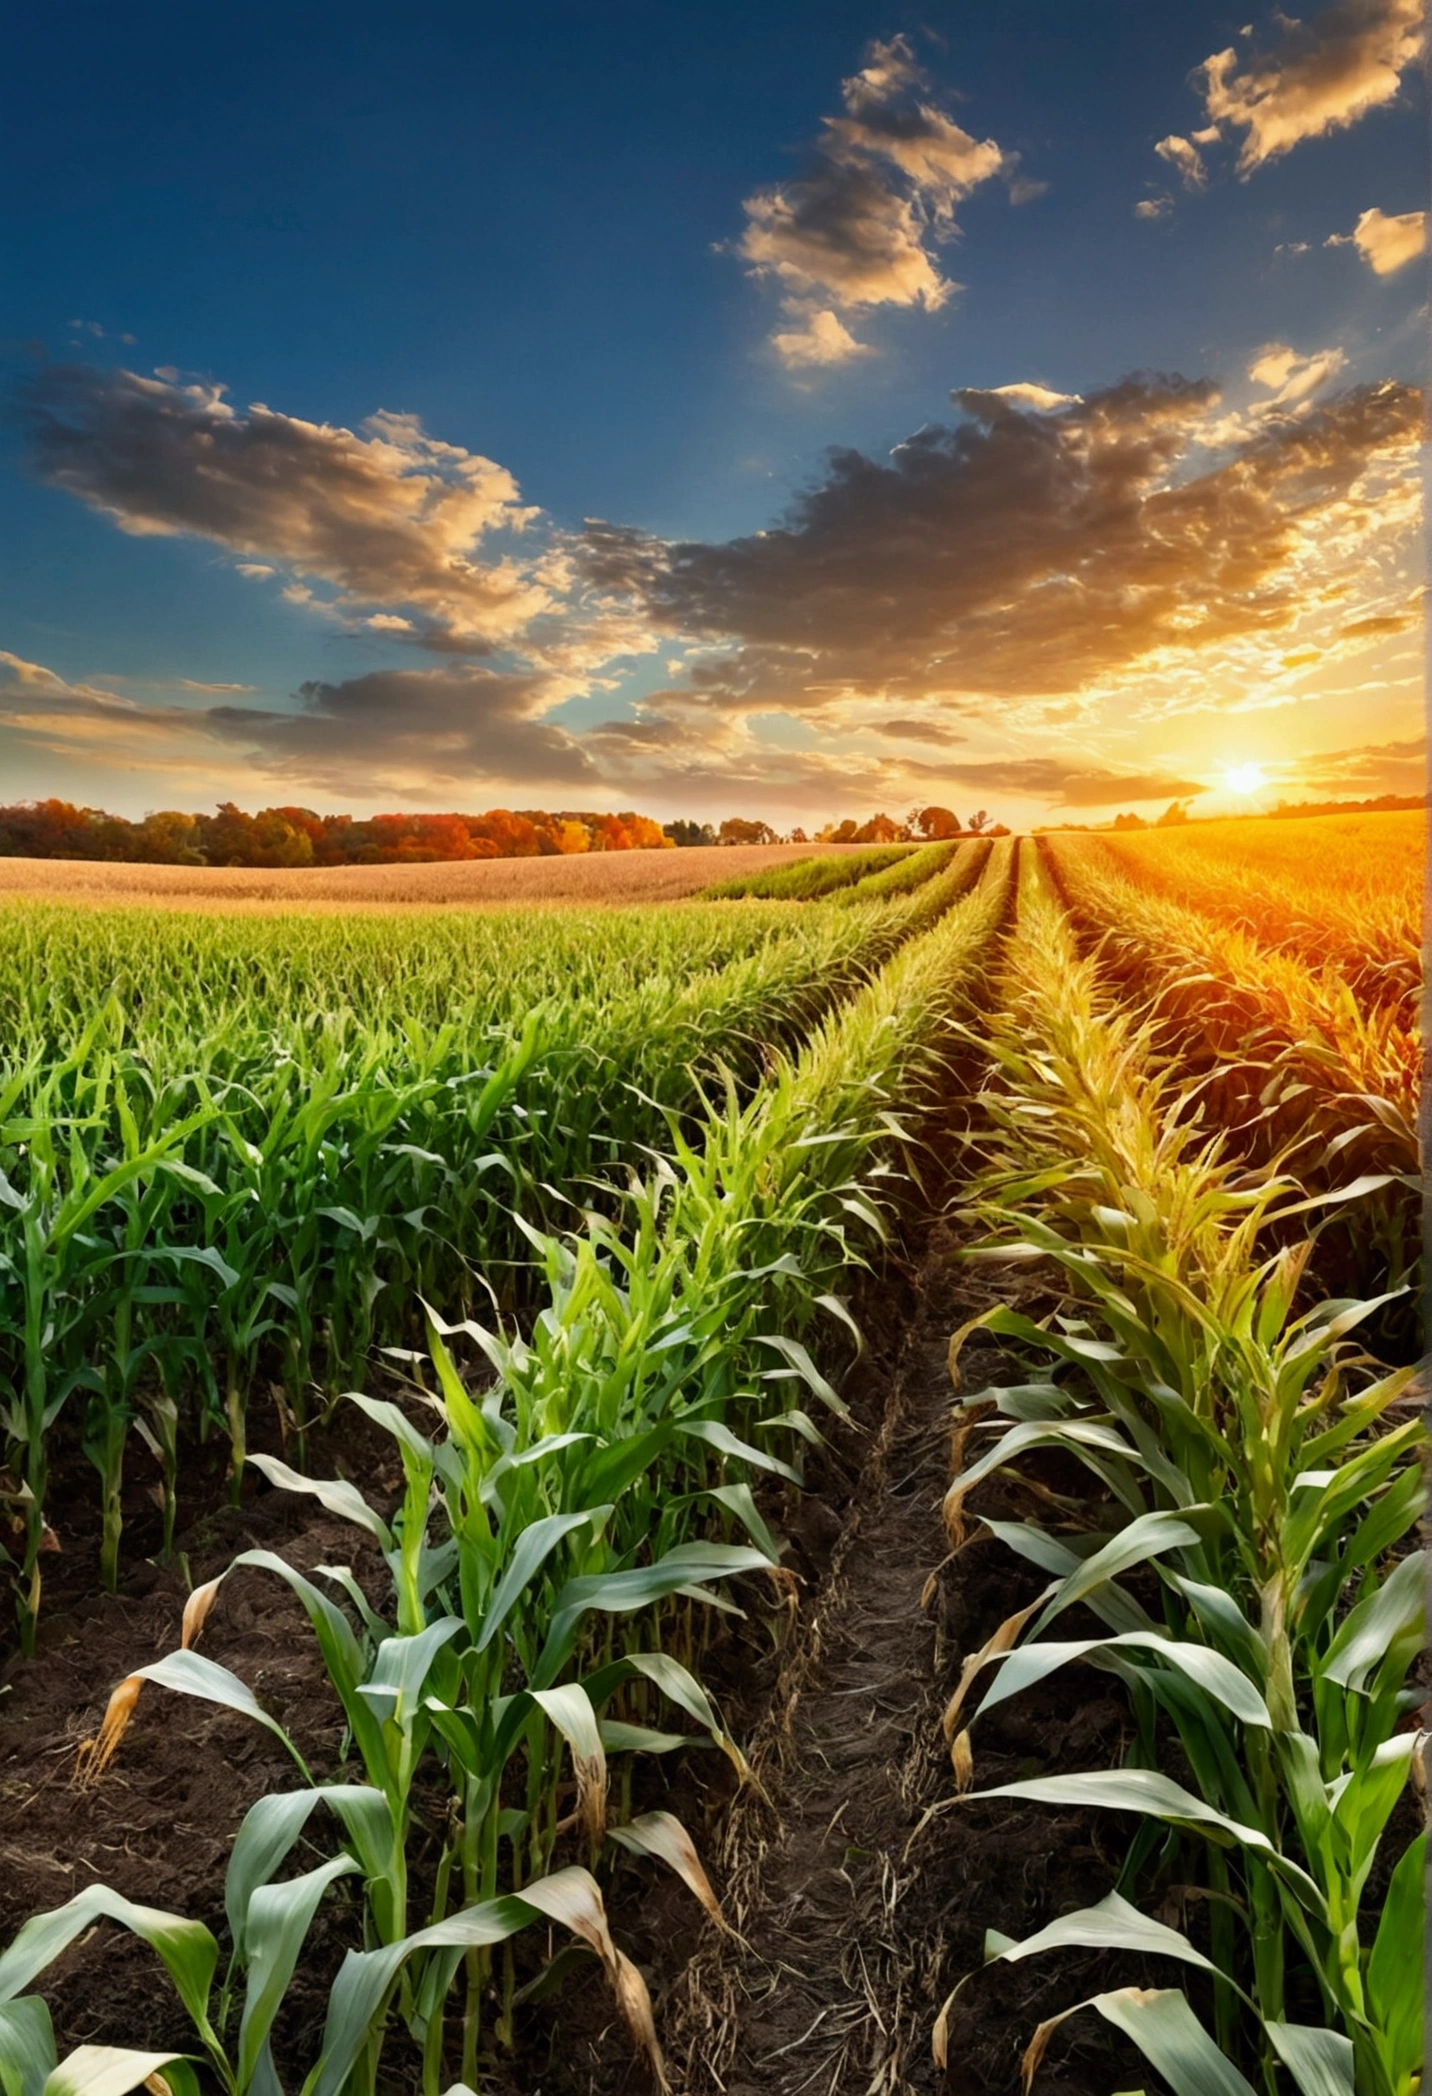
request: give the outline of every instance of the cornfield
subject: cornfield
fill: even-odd
[[[977,1813],[1074,1813],[1108,1868],[1100,1896],[987,1935],[989,1967],[1040,1973],[1044,1953],[1078,1953],[1098,1983],[1081,1994],[1038,1979],[1011,2084],[1033,2089],[1093,2016],[1173,2095],[1414,2096],[1421,2072],[1418,1654],[1422,1424],[1407,1316],[1416,1256],[1416,858],[1402,831],[1381,872],[1334,821],[1311,852],[1300,825],[1212,825],[1114,839],[987,840],[813,860],[648,910],[249,917],[8,903],[0,914],[0,1501],[20,1695],[53,1664],[51,1584],[123,1591],[144,1556],[188,1590],[166,1639],[122,1673],[101,1643],[87,1652],[90,1705],[72,1780],[103,1819],[135,1754],[190,1698],[276,1748],[288,1766],[228,1829],[224,1883],[194,1882],[189,1913],[145,1904],[141,1878],[0,1910],[0,2091],[9,2096],[149,2087],[178,2096],[347,2096],[520,2087],[532,2017],[561,2018],[566,1976],[585,1966],[611,1997],[609,2052],[664,2089],[672,2020],[687,2086],[712,2093],[721,2050],[667,1969],[657,1996],[622,1943],[656,1870],[689,1902],[686,1936],[759,1980],[758,1913],[729,1914],[713,1872],[721,1819],[767,1815],[761,1853],[778,1879],[782,1798],[749,1688],[774,1653],[798,1665],[812,1579],[806,1511],[874,1457],[861,1354],[939,1215],[959,1232],[965,1306],[929,1428],[952,1427],[955,1467],[919,1575],[929,1596],[993,1548],[1008,1557],[1007,1604],[939,1659],[891,1868],[930,1880],[931,1938],[906,1961],[942,1983],[879,2017],[891,2062],[932,2056],[953,2091],[982,1971],[950,1969],[939,1886]],[[309,1628],[301,1662],[331,1720],[320,1743],[214,1649],[236,1592],[286,1598]],[[986,1778],[998,1729],[1029,1698],[1099,1694],[1125,1710],[1115,1762]],[[51,2012],[101,1923],[160,1961],[174,2002],[143,2030]],[[280,1502],[352,1541],[343,1564],[247,1542],[198,1579],[190,1566],[218,1490],[240,1511]],[[964,1362],[994,1356],[1023,1376],[964,1387]],[[863,1958],[844,1959],[828,1986],[872,1988]]]

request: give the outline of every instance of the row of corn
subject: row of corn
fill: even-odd
[[[1357,1342],[1374,1303],[1315,1296],[1318,1219],[1328,1208],[1277,1167],[1240,1168],[1156,1051],[1154,1034],[1105,991],[1035,854],[1026,855],[987,1101],[995,1131],[983,1207],[995,1258],[1052,1261],[1065,1291],[1066,1312],[1038,1323],[1007,1309],[978,1320],[1038,1361],[1028,1384],[964,1396],[945,1520],[957,1549],[974,1524],[969,1495],[996,1473],[1023,1498],[1027,1518],[983,1524],[1038,1572],[1039,1591],[968,1658],[945,1720],[960,1784],[979,1774],[981,1714],[1077,1662],[1114,1674],[1128,1689],[1134,1732],[1123,1766],[1034,1778],[976,1794],[1123,1814],[1137,1829],[1122,1877],[1095,1908],[1060,1916],[1022,1943],[992,1936],[987,1955],[1010,1962],[1077,1946],[1173,1961],[1185,1984],[1116,1987],[1053,2014],[1030,2036],[1026,2086],[1058,2024],[1091,2007],[1136,2043],[1176,2096],[1414,2096],[1422,2062],[1422,1914],[1425,1836],[1407,1840],[1405,1793],[1421,1772],[1409,1671],[1420,1647],[1425,1569],[1411,1542],[1422,1501],[1416,1371],[1386,1372]],[[1149,1911],[1160,1898],[1190,1917],[1182,1930]],[[936,2035],[946,2048],[953,1997]]]
[[[1146,883],[1210,916],[1233,922],[1265,945],[1289,952],[1316,968],[1331,968],[1345,978],[1363,1004],[1397,1003],[1409,1023],[1415,1018],[1422,987],[1421,930],[1425,824],[1419,811],[1341,824],[1331,822],[1208,823],[1082,840],[1074,850],[1112,859]]]
[[[104,1583],[117,1580],[126,1457],[138,1436],[160,1469],[166,1547],[172,1537],[183,1445],[196,1436],[227,1435],[235,1480],[242,1469],[250,1393],[270,1383],[301,1445],[313,1401],[358,1378],[372,1347],[410,1341],[417,1298],[472,1309],[473,1263],[502,1307],[522,1305],[531,1250],[512,1215],[552,1225],[596,1198],[591,1181],[665,1138],[668,1114],[699,1107],[699,1071],[720,1063],[747,1091],[759,1081],[768,1047],[792,1044],[974,878],[974,849],[915,894],[858,909],[794,913],[777,927],[757,908],[647,913],[647,950],[626,923],[581,922],[584,958],[564,996],[552,974],[552,948],[572,947],[571,928],[551,919],[512,952],[500,990],[449,980],[446,1018],[404,1007],[413,981],[405,946],[431,929],[424,920],[384,919],[392,949],[346,924],[314,941],[329,941],[327,988],[312,956],[260,939],[268,979],[248,998],[227,968],[231,927],[216,919],[212,969],[202,933],[152,918],[159,941],[199,942],[189,965],[214,978],[215,1013],[196,1030],[187,980],[171,1020],[142,958],[76,1036],[58,1041],[45,991],[36,989],[0,1087],[0,1516],[8,1509],[23,1638],[34,1638],[53,1443],[68,1430],[99,1472]],[[70,998],[83,1004],[88,926],[102,948],[114,934],[103,917],[71,917]],[[368,997],[351,952],[356,935],[361,958],[396,956]],[[496,933],[471,919],[475,958],[490,966]],[[672,920],[692,925],[689,951],[673,937]]]
[[[278,1733],[294,1756],[296,1787],[255,1804],[236,1838],[225,1886],[229,1952],[198,1922],[140,1907],[101,1886],[28,1923],[0,1958],[0,2084],[7,2096],[118,2095],[154,2076],[178,2096],[198,2096],[196,2064],[230,2096],[279,2096],[272,2030],[318,1910],[342,1879],[361,1885],[362,1939],[339,1969],[303,2096],[367,2095],[396,2073],[435,2096],[457,2071],[475,2088],[487,2044],[508,2036],[521,1993],[514,1937],[556,1923],[600,1963],[658,2082],[663,2070],[645,1985],[613,1939],[592,1867],[609,1844],[668,1865],[712,1914],[720,1913],[689,1834],[666,1812],[627,1813],[631,1758],[710,1742],[745,1767],[699,1677],[711,1613],[782,1590],[778,1544],[751,1489],[766,1475],[795,1486],[820,1407],[841,1408],[805,1343],[816,1320],[850,1317],[836,1285],[882,1229],[911,1111],[927,1096],[950,1025],[970,999],[1009,896],[1010,852],[999,846],[977,889],[915,936],[748,1099],[733,1084],[713,1085],[695,1125],[672,1116],[669,1147],[611,1215],[592,1213],[570,1238],[532,1230],[543,1302],[521,1329],[429,1322],[434,1382],[409,1404],[353,1399],[397,1443],[406,1489],[395,1512],[369,1504],[350,1482],[306,1479],[273,1459],[252,1458],[276,1485],[310,1494],[377,1544],[386,1568],[381,1596],[336,1565],[304,1577],[275,1554],[248,1551],[236,1562],[287,1583],[311,1620],[349,1746],[336,1780],[316,1780],[296,1745],[241,1681],[197,1649],[222,1579],[191,1595],[180,1648],[119,1685],[87,1763],[99,1783],[147,1683],[221,1704]],[[135,1930],[164,1962],[193,2028],[192,2055],[87,2046],[58,2065],[49,2013],[33,1985],[53,1959],[101,1918]],[[493,1380],[469,1388],[448,1349],[458,1333],[487,1356]],[[435,1828],[441,1844],[435,1868],[413,1868]],[[288,1876],[300,1844],[322,1859]]]

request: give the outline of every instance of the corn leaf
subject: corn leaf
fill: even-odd
[[[83,2045],[74,2049],[49,2075],[44,2084],[44,2096],[125,2096],[181,2056],[173,2052],[146,2052],[96,2045]]]
[[[49,2007],[37,1996],[26,1996],[0,2005],[0,2089],[4,2096],[41,2096],[48,2076],[56,2064],[56,2049]]]

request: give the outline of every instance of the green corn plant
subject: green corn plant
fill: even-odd
[[[395,1621],[380,1616],[343,1568],[323,1568],[330,1595],[269,1551],[247,1551],[234,1562],[276,1575],[296,1594],[310,1619],[366,1780],[362,1859],[374,1942],[387,1950],[409,1939],[408,1851],[414,1785],[425,1756],[438,1755],[453,1787],[452,1834],[439,1868],[429,1929],[444,1921],[453,1894],[468,1908],[545,1876],[557,1837],[561,1761],[550,1745],[554,1733],[573,1755],[582,1813],[594,1844],[605,1834],[606,1738],[630,1751],[647,1746],[649,1729],[626,1727],[602,1736],[602,1709],[628,1679],[644,1681],[699,1719],[715,1741],[740,1760],[695,1678],[668,1654],[633,1651],[571,1679],[590,1616],[628,1617],[674,1594],[702,1594],[714,1581],[771,1564],[758,1548],[698,1541],[676,1545],[647,1562],[622,1563],[602,1542],[610,1503],[565,1508],[560,1459],[594,1435],[559,1435],[520,1450],[497,1405],[470,1399],[436,1338],[442,1396],[433,1402],[446,1434],[430,1441],[391,1403],[354,1399],[397,1440],[407,1480],[403,1507],[392,1526],[348,1483],[308,1480],[274,1459],[253,1458],[276,1485],[309,1493],[378,1540],[393,1576]],[[100,1765],[113,1753],[144,1681],[222,1704],[264,1724],[287,1745],[306,1784],[312,1781],[295,1747],[236,1676],[183,1648],[131,1674],[115,1693],[96,1757]],[[443,2006],[458,1963],[449,1944],[426,1938],[393,1969],[399,2011],[424,2051],[426,2089],[438,2086],[443,2048]],[[467,1950],[467,2005],[463,2026],[463,2073],[475,2079],[481,1998],[489,1978],[488,1945]],[[603,1480],[619,1492],[642,1489],[641,1462],[619,1440],[606,1443]],[[526,1810],[515,1811],[504,1802],[504,1776],[514,1759],[525,1764]],[[196,1625],[212,1604],[218,1580],[192,1611]],[[430,1533],[435,1504],[445,1511],[444,1533]],[[677,1740],[649,1734],[663,1750]]]
[[[0,1957],[0,2087],[10,2096],[73,2091],[75,2096],[119,2096],[159,2080],[176,2096],[200,2096],[199,2065],[227,2096],[286,2096],[271,2053],[274,2023],[302,1957],[308,1931],[325,1896],[341,1878],[364,1873],[375,1797],[360,1786],[329,1786],[262,1799],[250,1810],[234,1842],[224,1890],[231,1953],[225,1963],[215,1935],[200,1922],[133,1903],[104,1885],[91,1886],[58,1909],[31,1918]],[[349,1951],[331,1989],[317,2056],[291,2096],[368,2096],[377,2086],[386,1998],[412,1959],[489,1949],[534,1924],[561,1924],[602,1960],[631,2033],[665,2087],[646,1985],[611,1937],[599,1890],[587,1871],[570,1867],[528,1885],[521,1896],[482,1902],[377,1950]],[[50,1964],[102,1920],[126,1928],[155,1950],[192,2025],[193,2053],[81,2044],[60,2061],[49,2011],[40,1995],[27,1991]],[[347,1850],[295,1877],[275,1879],[320,1802],[330,1809],[350,1842]]]
[[[957,1730],[978,1674],[1000,1667],[982,1710],[1075,1659],[1107,1668],[1128,1682],[1140,1720],[1141,1767],[1018,1784],[987,1793],[1098,1805],[1145,1815],[1209,1841],[1213,1961],[1187,1953],[1214,1973],[1219,2045],[1235,2049],[1239,2001],[1251,2001],[1261,2024],[1266,2085],[1280,2061],[1308,2096],[1335,2087],[1380,2096],[1411,2090],[1421,2062],[1390,1980],[1391,1938],[1360,1941],[1357,1915],[1385,1823],[1407,1779],[1415,1742],[1399,1729],[1421,1622],[1416,1561],[1382,1569],[1420,1508],[1417,1419],[1388,1424],[1412,1383],[1412,1371],[1382,1376],[1346,1337],[1375,1305],[1337,1302],[1296,1313],[1309,1245],[1258,1258],[1257,1230],[1317,1204],[1289,1200],[1286,1179],[1243,1187],[1155,1069],[1148,1034],[1106,1007],[1034,862],[1024,869],[1020,934],[1011,955],[1012,1010],[994,1040],[1003,1091],[990,1101],[1006,1142],[991,1171],[990,1219],[1011,1236],[1002,1253],[1054,1259],[1095,1314],[1039,1326],[1006,1310],[976,1321],[1054,1357],[1074,1382],[1047,1381],[967,1401],[1004,1425],[999,1441],[956,1475],[945,1509],[957,1543],[969,1491],[1034,1448],[1060,1447],[1092,1474],[1102,1512],[1081,1538],[1013,1522],[987,1525],[1054,1581],[971,1658],[946,1715],[959,1766],[970,1766],[969,1733]],[[1290,1950],[1312,1972],[1330,2029],[1289,2024],[1283,2003]],[[1098,1614],[1111,1635],[1062,1643],[1041,1635],[1075,1601]],[[1156,1773],[1160,1722],[1177,1733],[1195,1788]],[[1141,1563],[1158,1571],[1164,1616],[1153,1618],[1119,1582]],[[1089,1940],[1113,1941],[1106,1915]]]
[[[105,1480],[104,1571],[112,1585],[119,1541],[119,1488],[130,1381],[137,1361],[133,1330],[124,1319],[113,1334],[109,1379],[91,1366],[96,1301],[109,1297],[115,1273],[138,1248],[126,1240],[155,1222],[155,1183],[203,1183],[179,1153],[208,1117],[201,1111],[145,1135],[124,1096],[124,1069],[113,1052],[96,1053],[96,1039],[117,1020],[109,1008],[97,1015],[78,1053],[48,1075],[40,1100],[45,1112],[20,1112],[19,1083],[6,1087],[0,1130],[0,1209],[6,1219],[6,1247],[0,1254],[5,1326],[14,1343],[19,1373],[3,1415],[7,1464],[18,1480],[25,1535],[15,1572],[23,1646],[31,1650],[39,1611],[50,1435],[70,1396],[87,1387],[96,1399],[88,1440]],[[119,1154],[92,1153],[85,1139],[108,1115],[117,1092],[121,1097]],[[99,1234],[115,1208],[129,1213],[114,1245]]]
[[[852,885],[841,889],[835,898],[842,907],[853,907],[865,902],[913,892],[926,881],[945,871],[958,855],[972,881],[982,864],[989,848],[988,841],[980,840],[963,843],[959,840],[946,840],[929,844],[904,856],[881,871],[868,873]]]
[[[937,878],[916,896],[802,916],[728,906],[609,916],[545,920],[541,942],[510,920],[420,920],[458,967],[463,943],[518,964],[500,990],[481,980],[456,1018],[435,1009],[431,984],[393,942],[411,923],[314,920],[311,955],[289,928],[125,913],[27,918],[17,943],[41,972],[18,980],[0,954],[0,1004],[35,1051],[5,1075],[0,1205],[0,1367],[28,1397],[12,1403],[3,1489],[25,1536],[15,1577],[34,1602],[50,1446],[74,1390],[86,1399],[83,1438],[101,1475],[104,1577],[116,1576],[124,1453],[137,1431],[161,1464],[168,1545],[188,1438],[227,1432],[234,1493],[244,1472],[249,1392],[278,1380],[301,1447],[314,1386],[329,1403],[377,1346],[411,1342],[416,1296],[474,1309],[474,1262],[509,1313],[532,1300],[533,1248],[511,1218],[513,1207],[549,1228],[570,1218],[572,1198],[613,1211],[621,1199],[600,1181],[667,1139],[670,1115],[694,1128],[702,1112],[702,1078],[719,1064],[746,1095],[760,1082],[772,1047],[793,1046],[951,899]],[[45,1222],[71,1176],[87,1190],[155,1130],[165,1162],[109,1179],[99,1220]],[[91,1027],[70,1039],[39,964],[65,962],[74,991],[108,970],[110,983]],[[214,995],[213,1013],[194,1004],[196,984]],[[152,943],[178,979],[155,970]],[[555,980],[550,945],[568,970]]]
[[[687,1713],[742,1766],[703,1689],[682,1658],[643,1643],[664,1605],[689,1609],[730,1575],[772,1569],[776,1549],[749,1489],[751,1471],[797,1474],[750,1435],[806,1421],[798,1406],[769,1406],[771,1380],[840,1404],[799,1339],[759,1328],[773,1300],[840,1308],[821,1284],[850,1257],[847,1224],[879,1230],[871,1195],[905,1137],[893,1109],[916,1097],[1006,904],[1009,853],[980,890],[911,944],[748,1106],[729,1085],[699,1147],[675,1135],[674,1161],[634,1187],[622,1227],[598,1216],[571,1247],[531,1232],[553,1291],[528,1340],[494,1334],[470,1322],[430,1332],[438,1385],[427,1401],[441,1430],[430,1437],[391,1404],[355,1399],[397,1442],[406,1478],[403,1508],[389,1521],[349,1484],[308,1480],[271,1458],[253,1458],[276,1485],[309,1492],[378,1541],[394,1579],[394,1619],[382,1618],[342,1567],[323,1573],[338,1599],[266,1552],[239,1559],[285,1579],[310,1616],[383,1826],[365,1867],[374,1950],[387,1958],[372,2014],[394,2007],[423,2050],[425,2090],[441,2084],[446,1994],[464,1962],[463,2072],[474,2073],[491,1946],[409,1935],[406,1854],[414,1779],[426,1755],[442,1760],[455,1801],[428,1929],[441,1926],[449,1904],[522,1894],[548,1871],[559,1834],[562,1754],[572,1757],[579,1822],[594,1850],[605,1832],[608,1751],[667,1750],[682,1738],[650,1725],[652,1693]],[[218,1700],[277,1730],[241,1682],[184,1647],[121,1683],[96,1758],[111,1754],[143,1681]],[[486,1350],[499,1379],[479,1400],[467,1392],[443,1341],[459,1328]],[[645,1853],[687,1857],[682,1875],[703,1896],[678,1828],[618,1829]],[[711,1521],[745,1529],[748,1543],[710,1538]],[[523,1769],[522,1804],[512,1803],[511,1764]]]
[[[706,889],[703,899],[764,899],[804,902],[822,898],[912,857],[910,847],[898,845],[871,848],[860,852],[831,854],[801,859],[752,875],[737,876]]]

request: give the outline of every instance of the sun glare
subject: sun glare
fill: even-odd
[[[1225,774],[1226,785],[1232,793],[1244,796],[1256,794],[1264,788],[1266,781],[1264,771],[1257,764],[1245,763],[1230,767]]]

